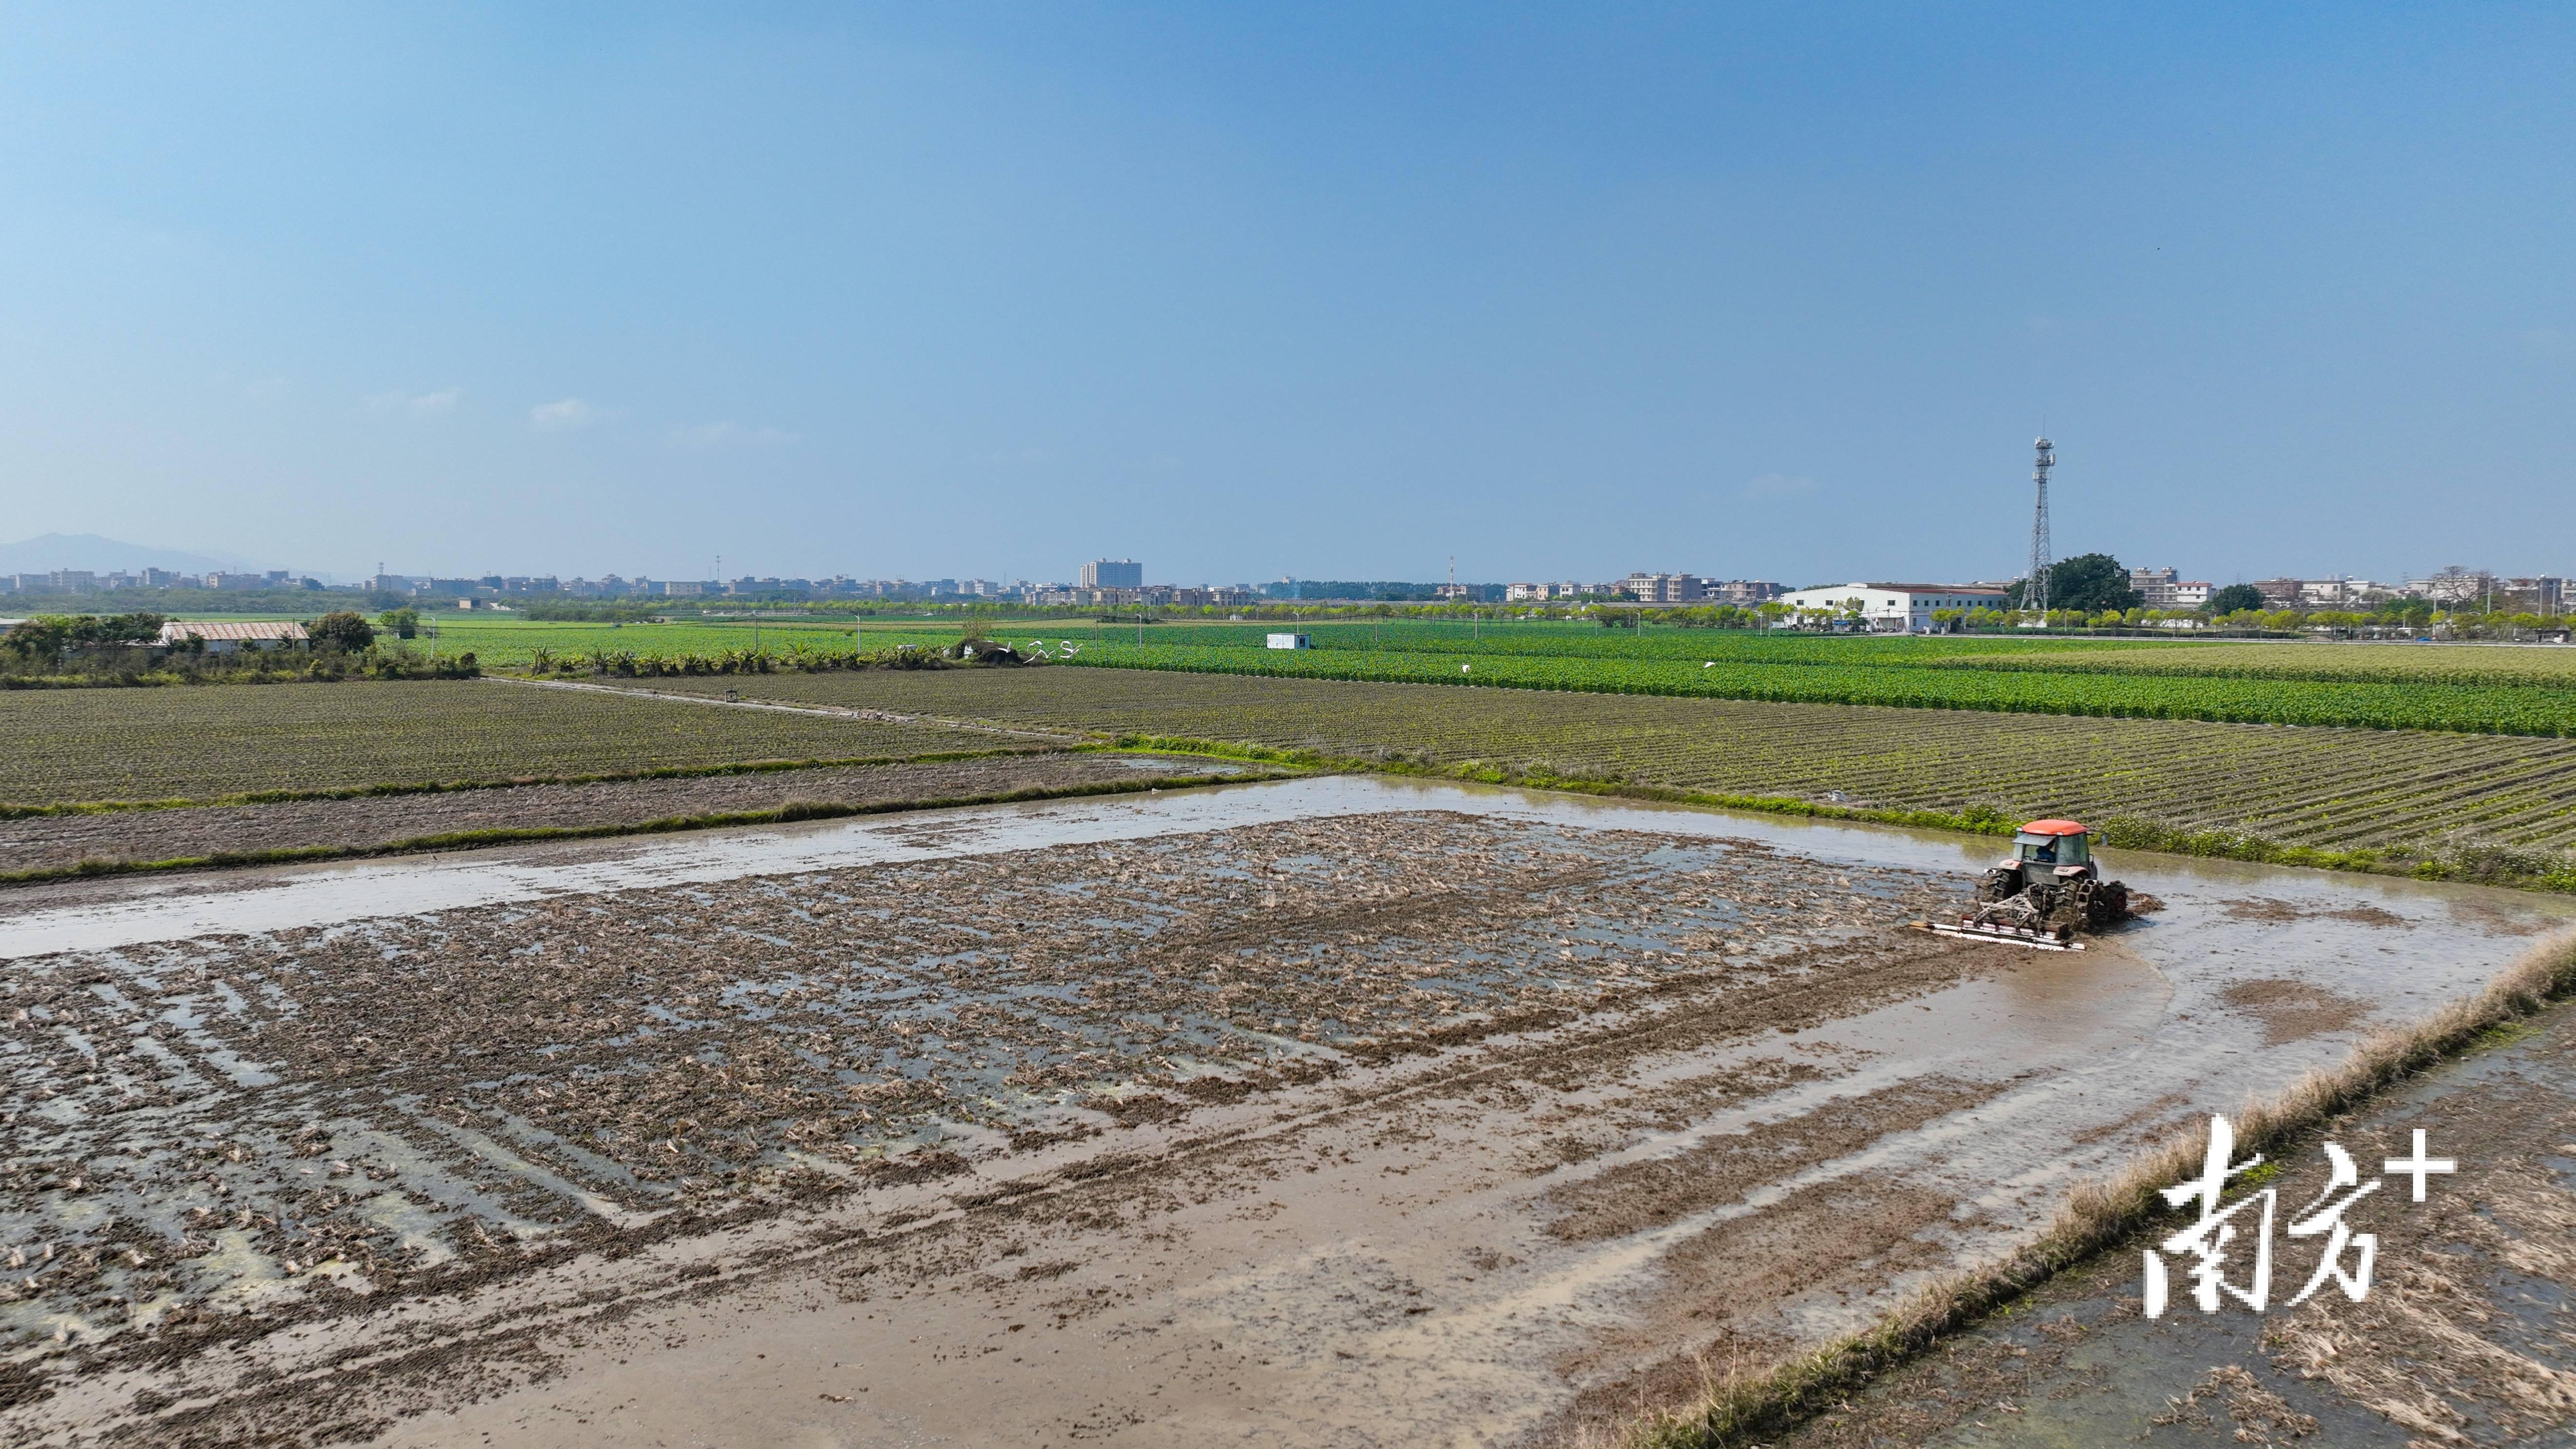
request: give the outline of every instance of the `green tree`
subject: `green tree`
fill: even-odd
[[[0,647],[28,658],[54,659],[69,649],[90,646],[131,644],[156,640],[165,621],[162,615],[141,612],[103,617],[88,615],[39,615],[13,626],[0,641]]]
[[[348,653],[359,653],[370,647],[374,641],[375,631],[365,618],[355,611],[342,610],[328,613],[309,623],[307,627],[308,636],[316,649],[328,649]]]
[[[2109,554],[2092,553],[2058,561],[2048,566],[2048,603],[2052,610],[2068,610],[2091,614],[2114,610],[2123,611],[2144,605],[2144,596],[2131,586],[2128,570]]]
[[[2250,584],[2231,584],[2214,591],[2202,606],[2203,610],[2213,615],[2224,616],[2247,610],[2261,610],[2266,602],[2260,591]]]
[[[415,608],[386,609],[379,617],[377,622],[400,639],[408,640],[417,637],[420,625],[420,614]]]
[[[68,616],[39,615],[15,624],[1,641],[11,652],[30,659],[51,660],[71,643],[77,621]]]

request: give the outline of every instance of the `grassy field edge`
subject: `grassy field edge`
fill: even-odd
[[[285,847],[144,861],[86,860],[69,866],[0,873],[0,884],[20,884],[180,870],[249,866],[388,856],[534,842],[605,838],[1076,797],[1140,793],[1288,777],[1293,771],[1281,770],[1162,777],[1016,789],[928,799],[858,803],[792,800],[771,809],[674,816],[647,821],[586,826],[504,827],[416,836],[374,845]]]
[[[2010,837],[2019,820],[1991,810],[1956,812],[1911,808],[1836,805],[1793,797],[1704,792],[1617,779],[1565,775],[1474,761],[1445,765],[1418,760],[1339,756],[1224,741],[1129,733],[1116,737],[1117,748],[1168,754],[1192,754],[1295,765],[1311,769],[1440,778],[1808,818],[1884,824]],[[2101,843],[2115,849],[2438,880],[2458,880],[2509,888],[2576,894],[2576,871],[2539,856],[2482,855],[2474,860],[2402,862],[2372,848],[2343,851],[2288,845],[2240,832],[2189,829],[2132,816],[2112,816],[2099,826]]]
[[[1928,1286],[1873,1326],[1767,1371],[1719,1380],[1700,1404],[1636,1420],[1621,1437],[1628,1449],[1740,1449],[1841,1404],[1875,1378],[1962,1332],[2050,1279],[2128,1241],[2167,1211],[2157,1190],[2193,1175],[2206,1149],[2198,1128],[2144,1154],[2112,1181],[2079,1185],[2054,1223],[2031,1245],[2001,1261]],[[2429,1066],[2476,1049],[2500,1029],[2576,992],[2576,932],[2563,932],[2528,949],[2473,998],[2453,1003],[2412,1027],[2373,1035],[2334,1068],[2313,1072],[2270,1101],[2249,1102],[2233,1120],[2241,1151],[2268,1152]]]

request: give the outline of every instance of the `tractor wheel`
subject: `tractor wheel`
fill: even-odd
[[[2091,929],[2098,931],[2128,917],[2130,913],[2128,890],[2124,883],[2111,882],[2099,886],[2093,894],[2091,905]]]
[[[2020,892],[2022,885],[2019,871],[2000,867],[1987,870],[1981,878],[1975,891],[1975,901],[1980,904],[2000,902]]]

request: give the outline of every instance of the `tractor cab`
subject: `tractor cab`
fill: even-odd
[[[2094,874],[2087,827],[2071,820],[2047,819],[2025,823],[2015,835],[2013,855],[1998,863],[1997,873],[2009,872],[2017,878],[2015,890],[2046,884],[2058,884]]]

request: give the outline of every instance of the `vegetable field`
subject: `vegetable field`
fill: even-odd
[[[2535,850],[2576,846],[2576,741],[1987,713],[1962,713],[1563,692],[1472,690],[1129,670],[1042,669],[769,676],[738,682],[748,696],[892,708],[1026,726],[1208,738],[1352,755],[1392,752],[1446,765],[1470,761],[1568,776],[1619,776],[1638,783],[1723,794],[1783,796],[1890,808],[2142,818],[2180,829],[2243,832],[2295,846],[2342,850],[2471,841]]]
[[[1202,624],[1125,625],[1061,620],[987,622],[995,639],[1078,666],[1937,709],[2569,737],[2576,732],[2576,649],[1993,637],[1842,637],[1683,628],[1607,629],[1592,624],[1400,620],[1312,625]],[[814,622],[558,623],[476,614],[436,617],[439,653],[474,652],[485,667],[520,668],[537,661],[700,660],[689,672],[733,672],[757,653],[789,669],[798,657],[953,644],[956,625]],[[1311,651],[1269,651],[1265,635],[1295,626],[1314,640]]]
[[[348,683],[327,685],[0,692],[0,802],[31,804],[114,799],[210,798],[244,792],[351,788],[390,783],[453,783],[737,764],[755,761],[900,757],[1001,748],[1015,743],[988,733],[765,710],[723,709],[607,693],[478,682]]]
[[[2087,672],[1812,663],[1745,663],[1722,659],[1699,662],[1588,657],[1382,651],[1253,651],[1191,645],[1149,644],[1143,648],[1116,645],[1083,654],[1075,662],[1097,666],[1319,678],[1942,709],[2559,736],[2576,734],[2576,689],[2442,684],[2350,684],[2292,679],[2242,679]]]
[[[899,642],[953,642],[959,634],[955,628],[927,631],[878,624],[855,630],[849,622],[679,622],[667,624],[520,620],[500,614],[458,612],[433,615],[424,622],[435,627],[437,651],[444,656],[471,651],[485,667],[526,665],[541,648],[558,657],[580,657],[599,651],[671,655],[712,655],[754,648],[786,657],[801,649],[845,651],[859,645],[874,648]],[[414,641],[417,647],[428,647],[427,637]]]

